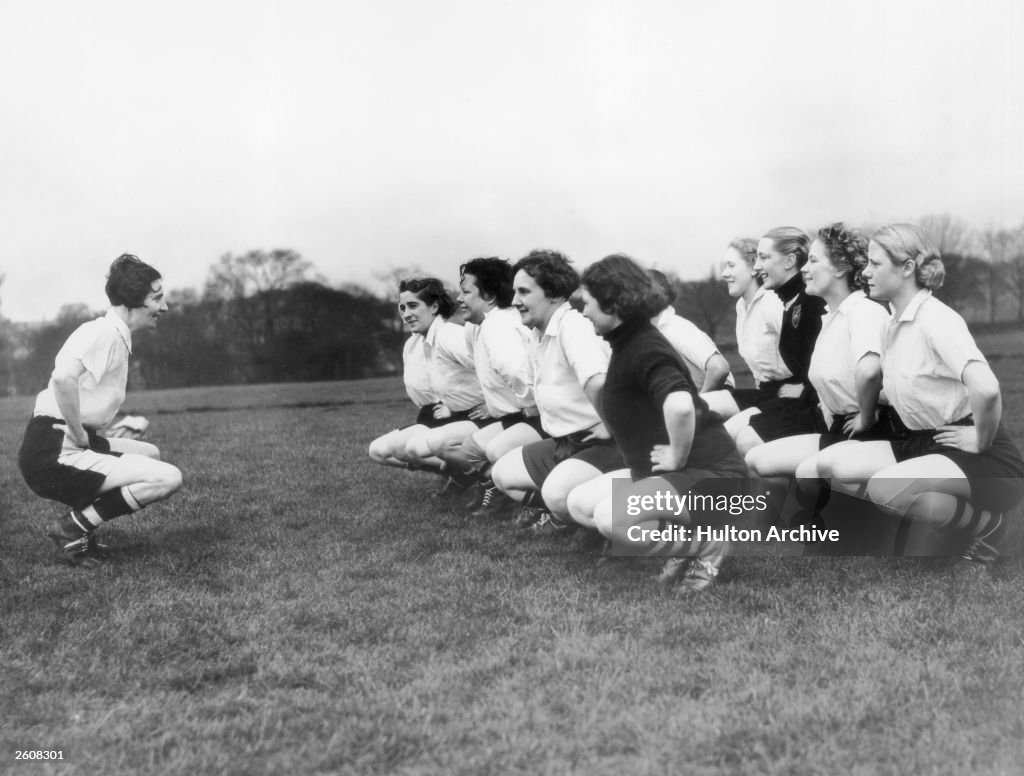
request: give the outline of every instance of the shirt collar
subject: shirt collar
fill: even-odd
[[[572,308],[567,300],[554,312],[545,329],[544,336],[556,336],[560,328],[562,320],[565,316]]]
[[[848,295],[840,304],[835,311],[837,314],[848,315],[852,309],[858,302],[861,299],[866,297],[862,290],[855,290]],[[829,307],[828,311],[829,313],[833,312]]]
[[[424,336],[425,342],[432,347],[434,346],[441,326],[445,322],[441,315],[436,315],[427,332]]]
[[[751,299],[749,303],[744,303],[742,309],[746,312],[753,308],[764,296],[768,290],[763,285],[758,287],[754,295]],[[741,297],[740,301],[743,301]]]
[[[124,342],[130,355],[132,350],[132,335],[131,331],[123,319],[117,313],[112,307],[106,313],[105,317],[113,326]]]
[[[900,322],[914,320],[919,310],[932,296],[932,291],[929,289],[921,289],[911,300],[899,318]]]

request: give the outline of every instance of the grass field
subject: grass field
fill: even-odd
[[[939,562],[912,559],[748,556],[732,560],[715,592],[687,600],[652,583],[658,564],[641,561],[602,565],[566,540],[518,540],[507,523],[468,523],[456,509],[438,509],[423,494],[435,484],[428,475],[376,468],[364,455],[368,440],[412,414],[397,380],[143,393],[130,396],[126,408],[151,418],[151,437],[184,472],[187,486],[170,501],[104,528],[117,556],[103,568],[87,572],[56,564],[42,529],[59,508],[29,494],[13,460],[32,399],[0,400],[0,502],[4,542],[0,556],[0,773],[163,774],[403,773],[846,774],[1020,774],[1024,760],[1024,562],[1010,557],[988,575],[955,574]],[[981,342],[1003,383],[1007,422],[1024,430],[1024,364],[1019,332]],[[61,763],[16,762],[16,750],[61,750]]]

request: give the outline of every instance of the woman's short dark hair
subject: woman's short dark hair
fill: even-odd
[[[527,273],[543,291],[549,299],[562,298],[567,300],[579,288],[580,278],[569,259],[561,253],[549,250],[535,250],[514,264],[512,270],[513,276],[521,270]]]
[[[810,243],[810,238],[802,229],[791,227],[779,227],[771,230],[764,235],[762,239],[767,239],[771,240],[776,251],[784,255],[792,254],[796,257],[797,268],[802,268],[808,260]]]
[[[450,318],[455,312],[455,304],[441,280],[428,276],[418,275],[405,278],[400,281],[398,289],[399,294],[409,291],[416,294],[419,299],[428,305],[438,304],[438,314],[445,319]]]
[[[676,289],[667,275],[663,272],[655,268],[652,268],[647,271],[651,279],[657,287],[661,291],[664,298],[664,303],[658,311],[659,312],[675,302],[677,294]]]
[[[665,308],[667,295],[646,270],[630,257],[624,254],[612,254],[586,268],[582,278],[582,284],[599,305],[603,312],[616,315],[624,321],[649,319]]]
[[[817,239],[821,241],[827,251],[830,263],[836,270],[845,271],[848,286],[852,291],[867,287],[861,273],[867,264],[867,240],[857,229],[847,228],[843,222],[836,222],[818,230]]]
[[[468,273],[475,278],[477,288],[484,297],[495,299],[498,308],[509,308],[514,294],[513,287],[513,274],[511,266],[507,260],[494,257],[481,258],[473,259],[460,266],[460,278],[464,278]]]
[[[111,305],[132,308],[142,307],[147,296],[153,291],[152,284],[161,279],[161,275],[157,270],[134,255],[125,253],[121,255],[112,263],[106,280],[105,291]]]

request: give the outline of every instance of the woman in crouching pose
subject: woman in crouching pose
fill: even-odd
[[[569,514],[580,524],[596,527],[605,537],[630,548],[631,554],[670,556],[661,579],[667,583],[682,577],[683,590],[703,590],[715,581],[729,546],[725,542],[684,540],[663,542],[635,539],[629,529],[639,526],[654,528],[671,524],[693,528],[712,525],[728,513],[678,508],[662,512],[649,511],[638,517],[613,513],[612,479],[626,475],[633,479],[626,487],[626,498],[664,493],[680,497],[693,493],[720,496],[741,496],[747,492],[746,467],[717,415],[708,411],[678,354],[649,319],[665,302],[645,270],[626,255],[612,255],[588,267],[582,278],[584,314],[611,346],[612,352],[601,400],[601,414],[630,469],[605,475],[574,488],[568,499]]]
[[[765,287],[775,292],[783,306],[782,328],[779,337],[779,354],[792,376],[784,380],[775,397],[761,402],[728,420],[726,427],[735,440],[739,450],[743,453],[764,442],[795,433],[807,433],[815,431],[817,398],[807,376],[812,351],[820,328],[825,305],[822,298],[807,295],[801,270],[807,262],[810,239],[803,231],[794,227],[780,227],[767,232],[759,242],[754,271],[763,277]]]
[[[858,231],[847,229],[841,222],[819,229],[803,271],[807,293],[824,299],[828,307],[810,362],[808,377],[819,398],[818,432],[787,436],[753,448],[745,456],[752,472],[762,477],[796,477],[807,485],[817,481],[816,456],[819,450],[846,439],[870,437],[875,431],[879,393],[882,381],[881,363],[882,341],[889,318],[887,309],[867,297],[863,290],[865,283],[861,274],[867,263],[867,241]]]
[[[730,418],[745,410],[777,397],[781,386],[793,376],[779,352],[779,339],[782,328],[784,306],[778,295],[766,288],[761,277],[753,269],[756,262],[758,241],[752,238],[740,238],[731,242],[724,253],[721,277],[726,282],[729,295],[736,299],[736,320],[735,333],[738,352],[751,373],[755,387],[745,389],[731,388],[703,391],[702,395],[710,409],[724,418]]]
[[[182,486],[182,473],[174,466],[161,460],[158,448],[146,442],[124,438],[104,438],[96,432],[113,420],[125,398],[133,333],[155,327],[160,316],[168,310],[160,273],[134,255],[123,254],[112,263],[105,288],[111,306],[105,316],[78,327],[59,350],[48,386],[39,394],[19,452],[19,466],[28,485],[37,495],[68,505],[70,510],[49,524],[47,531],[61,560],[86,569],[101,565],[106,556],[106,547],[97,541],[94,531],[105,522],[136,512],[151,503],[168,498]]]
[[[819,454],[818,475],[831,479],[832,487],[858,494],[866,481],[866,496],[902,521],[897,536],[897,553],[914,554],[906,545],[912,523],[957,532],[962,556],[969,561],[990,562],[998,556],[998,542],[1005,528],[1002,515],[1024,498],[1024,459],[1001,422],[1002,404],[1000,385],[960,315],[932,295],[942,285],[945,270],[939,253],[919,226],[897,223],[879,229],[870,239],[865,277],[871,297],[889,301],[893,314],[885,334],[882,357],[883,391],[895,414],[890,441],[843,442]]]
[[[466,330],[449,319],[455,311],[455,305],[440,280],[432,277],[410,277],[402,280],[399,285],[398,309],[411,334],[403,350],[405,387],[410,398],[419,408],[415,423],[389,432],[371,442],[368,455],[376,462],[386,465],[442,471],[443,462],[432,454],[427,442],[429,430],[469,418],[473,410],[483,403],[483,397],[466,341]]]

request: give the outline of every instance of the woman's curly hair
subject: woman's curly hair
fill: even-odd
[[[817,239],[821,241],[827,252],[830,262],[835,269],[844,272],[850,290],[858,290],[866,287],[866,281],[862,278],[862,273],[867,264],[867,240],[858,229],[848,227],[842,222],[835,222],[818,230]]]
[[[549,299],[562,298],[568,300],[579,287],[580,277],[571,264],[571,260],[563,254],[554,250],[536,249],[515,263],[512,268],[513,277],[520,271],[526,272],[541,289]]]

